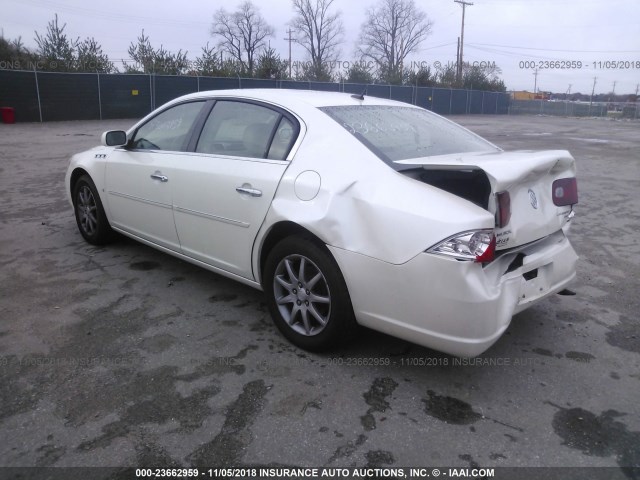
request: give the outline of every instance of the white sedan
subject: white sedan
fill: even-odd
[[[82,236],[93,245],[109,242],[115,231],[190,262],[264,291],[276,326],[295,346],[314,351],[328,349],[354,336],[357,324],[458,356],[476,356],[491,346],[506,330],[514,314],[559,291],[574,279],[577,257],[566,235],[578,199],[574,158],[566,151],[506,152],[469,131],[433,113],[408,104],[360,95],[309,91],[259,90],[202,91],[175,99],[145,117],[128,131],[109,131],[102,135],[102,145],[72,157],[66,176],[66,188]]]

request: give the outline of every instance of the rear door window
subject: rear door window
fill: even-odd
[[[255,158],[270,158],[283,159],[288,151],[288,143],[286,148],[279,147],[283,139],[287,139],[286,124],[292,124],[279,112],[263,106],[239,101],[222,100],[217,102],[205,123],[196,147],[196,152],[232,156]],[[278,137],[280,131],[282,138]]]
[[[295,140],[295,127],[292,122],[285,117],[282,117],[271,144],[267,158],[272,159],[282,160],[286,158],[286,156]]]

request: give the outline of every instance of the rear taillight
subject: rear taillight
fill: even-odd
[[[463,232],[448,238],[427,250],[428,253],[438,254],[453,257],[459,260],[473,261],[479,263],[488,263],[493,261],[495,252],[496,242],[494,231],[490,229],[485,229],[481,230]]]
[[[578,203],[578,196],[577,181],[575,177],[566,178],[555,180],[552,185],[552,193],[554,205],[559,206],[573,205]]]
[[[496,228],[503,228],[509,223],[511,215],[511,208],[510,195],[508,191],[504,191],[496,193],[496,202],[497,206],[496,211]]]
[[[486,237],[483,241],[481,248],[476,249],[476,257],[474,261],[477,263],[488,263],[493,261],[495,256],[496,238],[492,231],[490,237],[488,246],[486,243]]]

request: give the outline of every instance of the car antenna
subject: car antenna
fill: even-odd
[[[359,100],[364,100],[364,95],[367,94],[367,89],[365,88],[361,94],[355,94],[351,95],[351,97]]]

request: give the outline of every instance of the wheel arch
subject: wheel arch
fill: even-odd
[[[84,168],[79,167],[73,169],[68,175],[68,182],[70,190],[70,196],[77,224],[81,234],[88,243],[95,245],[103,245],[111,242],[114,238],[114,232],[111,227],[96,185],[92,177]],[[78,196],[81,188],[88,188],[90,191],[90,198],[85,195],[81,198]]]
[[[69,189],[69,194],[72,199],[72,203],[74,201],[73,196],[73,192],[78,179],[85,175],[91,178],[91,176],[88,171],[83,168],[77,166],[72,172],[70,178],[68,187]]]
[[[280,221],[272,226],[265,236],[260,246],[258,262],[258,266],[259,270],[256,276],[258,280],[263,287],[262,277],[266,260],[270,252],[276,244],[285,238],[292,236],[301,236],[306,238],[322,248],[326,249],[329,254],[333,257],[326,247],[326,243],[316,235],[304,227],[292,221]]]

